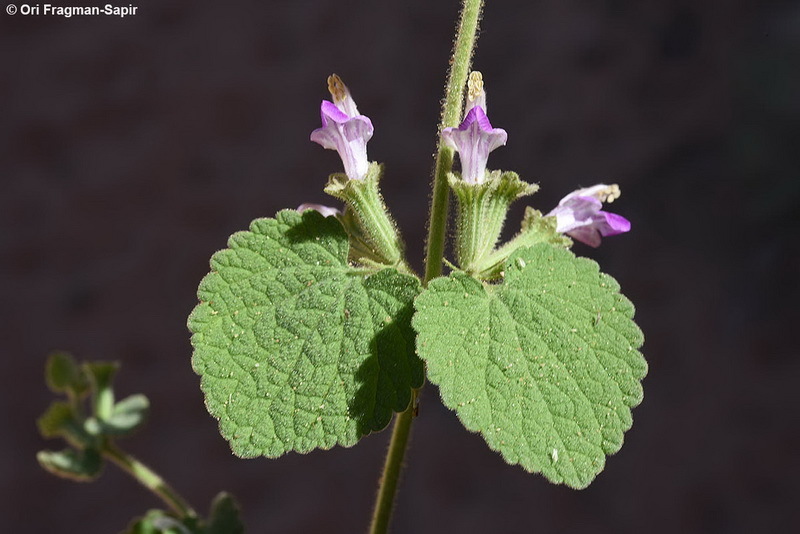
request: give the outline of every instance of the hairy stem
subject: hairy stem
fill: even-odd
[[[461,118],[464,88],[470,68],[473,51],[477,37],[477,32],[483,0],[464,0],[454,48],[445,96],[439,133],[445,128],[457,126]],[[449,194],[447,175],[452,168],[454,154],[452,149],[444,145],[440,135],[434,174],[425,267],[425,283],[441,274],[448,214]]]
[[[161,499],[165,504],[181,518],[196,517],[196,513],[186,501],[168,484],[155,472],[135,458],[120,449],[109,440],[101,449],[103,456],[112,461]]]
[[[461,116],[464,90],[475,44],[483,0],[463,0],[462,7],[445,95],[439,134],[444,127],[456,126]],[[416,409],[417,394],[415,390],[409,408],[396,416],[392,435],[377,496],[370,530],[371,534],[383,534],[388,531],[401,469],[410,434],[410,430]],[[440,136],[434,176],[426,255],[424,285],[441,274],[448,214],[449,190],[447,175],[452,169],[454,151],[443,144]]]
[[[392,513],[394,500],[398,485],[400,474],[412,424],[417,396],[416,391],[412,397],[411,404],[407,410],[397,415],[393,429],[392,436],[386,458],[382,478],[381,478],[370,530],[371,534],[387,533]]]

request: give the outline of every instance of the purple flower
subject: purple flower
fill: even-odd
[[[603,201],[610,203],[620,196],[620,188],[616,185],[597,184],[591,187],[577,190],[564,197],[556,208],[549,212],[546,216],[555,216],[557,220],[557,231],[568,235],[592,247],[599,247],[602,237],[614,235],[630,231],[631,223],[622,216],[601,210]]]
[[[359,180],[365,177],[369,164],[366,149],[366,144],[372,136],[374,130],[370,119],[359,113],[355,103],[348,89],[337,75],[333,74],[328,79],[328,87],[334,102],[323,100],[321,104],[321,118],[322,126],[311,133],[310,139],[327,149],[337,150],[342,160],[346,175],[353,180]]]
[[[461,124],[456,128],[450,127],[443,130],[442,137],[446,145],[458,151],[461,165],[461,176],[464,181],[471,184],[479,184],[484,182],[489,153],[500,146],[505,145],[507,140],[507,134],[505,130],[498,128],[493,128],[486,114],[486,98],[480,73],[476,71],[471,73],[468,86],[467,113]]]
[[[307,210],[314,210],[320,213],[325,217],[332,216],[337,216],[341,214],[340,210],[336,208],[323,205],[319,204],[309,203],[304,203],[297,207],[296,211],[301,213]]]

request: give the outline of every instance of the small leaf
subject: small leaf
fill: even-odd
[[[83,364],[87,374],[89,375],[92,387],[94,415],[101,420],[108,419],[112,414],[114,403],[114,395],[112,387],[112,382],[119,368],[119,364],[115,362],[88,362]]]
[[[54,401],[37,421],[37,425],[43,438],[52,438],[62,436],[65,428],[71,424],[76,424],[71,406],[67,402],[59,401]]]
[[[37,460],[44,469],[55,475],[77,481],[85,482],[95,480],[102,471],[103,461],[99,452],[94,449],[86,449],[79,451],[69,448],[62,451],[40,451],[37,455]]]
[[[107,435],[116,436],[121,436],[131,434],[136,430],[145,422],[149,412],[149,401],[144,395],[138,394],[130,396],[115,404],[110,417],[101,423],[102,432]]]
[[[460,272],[434,280],[415,302],[417,312],[412,322],[418,333],[417,350],[427,364],[429,380],[438,385],[444,404],[457,413],[465,427],[482,435],[492,449],[500,452],[508,463],[519,464],[529,472],[540,472],[553,483],[564,483],[575,488],[585,488],[605,466],[605,456],[620,450],[624,433],[632,424],[631,409],[642,401],[641,383],[648,366],[638,350],[644,338],[633,320],[634,306],[618,292],[620,286],[609,276],[599,272],[597,263],[548,244],[540,244],[515,252],[504,265],[505,281],[498,285],[486,285]]]
[[[421,289],[417,279],[388,268],[371,274],[348,265],[348,237],[335,217],[325,218],[311,209],[301,214],[287,209],[272,219],[255,220],[248,231],[235,234],[228,241],[229,248],[215,254],[211,260],[212,272],[203,279],[198,290],[199,303],[188,320],[194,351],[192,365],[200,376],[208,410],[219,421],[221,434],[230,441],[233,452],[242,457],[264,456],[277,457],[291,450],[304,453],[316,448],[328,449],[337,444],[349,447],[370,432],[384,429],[394,412],[404,411],[409,404],[412,389],[423,384],[423,366],[414,351],[414,333],[410,326],[413,299]]]
[[[205,530],[205,534],[244,534],[244,525],[241,520],[240,515],[240,508],[232,496],[225,492],[220,492],[214,499],[212,503],[208,521]]]
[[[76,418],[72,409],[69,403],[61,401],[54,401],[37,421],[37,425],[41,435],[45,438],[63,437],[77,447],[82,448],[95,444],[95,438],[88,434],[84,429],[81,422]]]
[[[199,526],[197,521],[193,518],[189,518],[182,520],[177,518],[170,513],[162,510],[154,509],[147,512],[143,517],[137,518],[129,525],[123,534],[205,534],[205,530]]]
[[[48,357],[45,368],[45,378],[48,386],[54,393],[64,393],[71,392],[78,398],[87,391],[89,386],[87,379],[81,368],[75,361],[71,355],[65,352],[54,352]]]

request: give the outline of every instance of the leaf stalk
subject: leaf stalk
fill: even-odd
[[[102,456],[113,462],[161,499],[167,506],[181,518],[194,518],[198,515],[187,502],[165,481],[154,471],[134,457],[117,447],[112,441],[108,440],[101,449]]]

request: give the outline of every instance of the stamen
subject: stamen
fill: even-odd
[[[327,78],[328,89],[335,103],[343,101],[348,94],[348,90],[342,79],[338,75],[334,73]]]
[[[477,71],[472,71],[469,76],[467,87],[467,99],[470,104],[481,97],[484,92],[484,86],[481,72]]]
[[[621,196],[621,191],[618,184],[612,184],[594,193],[594,196],[602,202],[611,203],[615,200]]]

